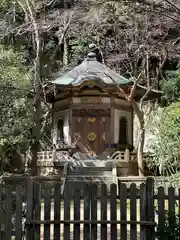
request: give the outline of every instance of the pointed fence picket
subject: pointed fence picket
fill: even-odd
[[[26,189],[25,193],[27,205],[27,212],[25,234],[22,228],[22,205],[24,198],[21,184],[18,184],[13,188],[10,182],[6,181],[5,197],[4,198],[3,185],[0,186],[0,199],[1,203],[0,216],[0,223],[1,229],[0,240],[7,240],[14,239],[21,240],[26,233],[26,239],[58,240],[60,239],[71,240],[104,240],[108,239],[115,240],[136,240],[155,239],[155,228],[157,223],[160,230],[164,231],[166,215],[166,209],[168,209],[168,214],[171,215],[177,213],[180,220],[180,190],[176,194],[174,188],[169,187],[167,194],[163,187],[159,187],[156,194],[154,191],[154,183],[153,179],[149,178],[138,187],[134,183],[128,188],[125,183],[112,184],[110,188],[104,183],[91,184],[86,182],[80,184],[75,182],[67,185],[63,194],[61,194],[61,180],[52,179],[47,180],[35,177],[26,179]],[[15,202],[12,192],[16,190],[16,198]],[[12,216],[16,217],[15,225],[12,222]],[[15,211],[13,204],[15,203]],[[15,238],[12,238],[13,234]]]

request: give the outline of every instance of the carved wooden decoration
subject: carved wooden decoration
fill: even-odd
[[[88,140],[91,141],[95,141],[96,137],[96,134],[94,132],[90,132],[88,135]]]
[[[101,118],[101,120],[104,124],[106,121],[106,120],[103,116],[103,118]]]
[[[72,115],[75,116],[79,116],[83,117],[84,116],[110,116],[110,109],[73,109],[72,111]]]
[[[88,122],[90,123],[94,123],[96,120],[96,118],[88,118]]]
[[[78,118],[77,121],[79,124],[81,122],[81,118]]]
[[[79,132],[75,132],[74,135],[74,141],[77,142],[81,139],[81,134]]]
[[[81,84],[81,88],[85,86],[87,86],[91,88],[95,86],[96,85],[96,81],[92,80],[86,80]]]
[[[79,141],[81,138],[81,134],[79,132],[75,132],[74,135],[74,139],[75,141]]]
[[[105,142],[105,131],[102,136],[102,138]]]
[[[94,104],[92,103],[96,104],[100,104],[101,102],[101,98],[99,97],[82,97],[81,99],[81,103],[86,104],[90,103],[89,104],[91,103]]]

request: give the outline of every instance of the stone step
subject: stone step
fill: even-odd
[[[95,176],[104,176],[102,177],[107,176],[111,176],[112,178],[112,171],[94,171],[88,170],[90,171],[85,171],[81,170],[83,171],[73,171],[69,172],[69,170],[67,175],[72,176],[76,175],[79,176],[77,175],[82,176],[92,176],[90,175]]]
[[[66,179],[74,179],[72,178],[82,179],[86,178],[87,179],[93,179],[91,180],[96,179],[107,179],[112,180],[112,176],[108,175],[110,176],[103,176],[89,175],[68,175],[67,174]]]
[[[114,161],[112,160],[78,160],[74,161],[68,160],[70,161],[66,161],[60,160],[62,161],[55,161],[56,166],[65,166],[63,165],[68,164],[68,166],[73,167],[88,167],[86,168],[93,167],[105,167],[112,168],[113,164],[114,166]]]
[[[75,167],[71,167],[71,165],[68,169],[68,173],[75,173],[73,172],[80,173],[86,173],[84,174],[91,172],[96,172],[94,173],[98,172],[102,173],[103,172],[112,172],[112,167],[93,167],[95,166],[89,167],[84,167],[80,166],[79,168],[79,166]]]

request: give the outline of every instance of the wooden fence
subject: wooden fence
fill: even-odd
[[[155,239],[155,233],[157,223],[163,231],[165,226],[165,214],[167,209],[170,216],[177,212],[180,220],[180,193],[175,195],[175,189],[171,187],[168,190],[168,194],[165,193],[163,187],[159,187],[156,195],[154,191],[154,183],[153,179],[149,179],[144,183],[137,187],[136,184],[132,184],[128,187],[120,181],[118,185],[112,184],[109,189],[104,183],[98,184],[80,183],[72,182],[67,184],[63,196],[61,193],[61,180],[53,178],[36,178],[23,178],[20,184],[11,178],[5,180],[5,191],[3,183],[0,190],[1,198],[0,219],[1,232],[0,239],[7,240],[13,239],[20,240],[25,234],[27,240],[39,239],[48,240],[52,239],[55,240],[63,239],[68,240],[72,239],[75,240],[104,240],[108,239],[115,240],[119,239],[124,240],[150,240]],[[25,232],[22,228],[22,205],[23,201],[27,202],[26,225]],[[15,204],[12,193],[15,188],[16,194]],[[15,224],[12,223],[12,215],[16,217]]]

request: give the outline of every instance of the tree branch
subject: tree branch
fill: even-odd
[[[170,5],[179,12],[180,10],[180,8],[179,8],[174,4],[168,0],[163,0]]]
[[[134,96],[134,94],[136,90],[136,88],[138,84],[141,79],[142,73],[143,75],[143,70],[142,70],[139,75],[135,80],[133,85],[131,89],[131,92],[129,96],[129,100],[131,100]]]
[[[50,110],[48,111],[47,111],[44,117],[44,121],[42,125],[41,130],[40,137],[42,137],[44,130],[45,129],[48,118],[51,112]]]
[[[59,48],[59,47],[63,42],[67,32],[70,26],[71,22],[73,18],[73,17],[77,11],[77,7],[79,2],[81,1],[79,0],[78,1],[75,7],[74,11],[69,19],[69,20],[66,26],[65,26],[63,34],[61,36],[61,38],[60,38],[58,43],[50,59],[51,60],[53,60],[55,57]]]

